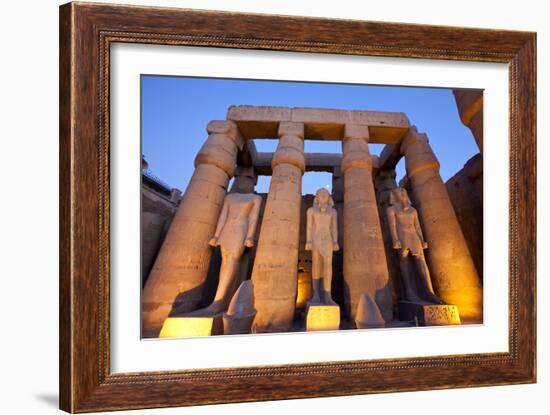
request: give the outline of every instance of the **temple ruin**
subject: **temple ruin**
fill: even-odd
[[[482,323],[482,266],[472,249],[479,246],[481,234],[474,232],[482,218],[464,231],[462,221],[456,213],[451,195],[460,202],[460,198],[443,181],[439,173],[439,162],[425,134],[417,130],[404,113],[325,109],[249,106],[229,107],[226,119],[211,121],[206,128],[208,136],[195,159],[195,169],[146,281],[142,297],[142,333],[144,337],[158,337],[169,319],[182,319],[181,324],[210,317],[206,334],[294,331],[323,326],[333,329],[388,327],[404,325]],[[338,218],[337,247],[332,260],[331,293],[338,310],[336,315],[325,305],[313,313],[310,302],[312,294],[312,261],[306,238],[306,211],[314,205],[313,195],[302,195],[302,175],[310,170],[332,173],[331,202]],[[425,256],[428,278],[439,302],[410,302],[404,296],[396,240],[386,213],[392,205],[392,192],[399,188],[405,189],[410,197],[409,205],[418,217],[420,242],[426,251],[413,254]],[[236,281],[227,286],[222,304],[213,300],[221,280],[220,267],[229,266],[233,254],[217,249],[222,210],[227,203],[226,196],[240,187],[253,190],[258,175],[271,176],[269,192],[261,197],[257,218],[248,218],[254,227],[239,255],[239,263],[230,276]],[[336,140],[342,143],[342,154],[304,153],[304,140]],[[253,140],[279,139],[274,153],[257,152]],[[406,165],[406,178],[396,184],[395,166],[403,157]],[[370,154],[368,143],[385,144],[379,156]],[[188,329],[178,329],[178,321],[169,321],[176,335],[185,336]],[[465,124],[473,120],[482,109],[476,106]],[[480,134],[478,121],[473,121],[474,128]],[[459,173],[454,181],[465,182]]]

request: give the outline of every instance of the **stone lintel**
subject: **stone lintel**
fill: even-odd
[[[305,171],[324,171],[332,173],[335,168],[340,166],[342,156],[340,154],[330,153],[304,153],[306,166]],[[274,153],[262,152],[258,152],[254,160],[254,164],[255,170],[258,175],[272,175],[272,167],[271,165]]]
[[[369,129],[367,125],[349,123],[344,126],[344,132],[343,139],[356,138],[365,139],[368,143],[370,134],[369,133]]]
[[[411,125],[405,113],[393,112],[326,109],[318,108],[298,108],[259,106],[231,106],[226,118],[235,122],[245,138],[277,138],[278,123],[287,121],[304,123],[305,139],[332,140],[341,140],[344,135],[344,124],[355,124],[368,126],[371,143],[398,143]]]
[[[304,123],[284,121],[279,123],[278,132],[278,136],[281,137],[285,135],[289,135],[301,137],[299,138],[304,139]]]

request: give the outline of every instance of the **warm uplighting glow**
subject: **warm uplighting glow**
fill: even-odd
[[[425,325],[429,326],[442,325],[460,325],[461,322],[457,305],[424,305],[424,321]]]
[[[312,292],[312,288],[311,275],[306,272],[299,272],[298,275],[297,287],[296,308],[299,309],[305,309],[307,301],[311,298]]]
[[[165,320],[159,336],[161,338],[170,338],[191,337],[208,336],[212,335],[213,322],[214,318],[210,317],[170,317]]]
[[[306,331],[338,330],[340,325],[340,310],[338,306],[331,306],[321,305],[319,306],[310,306],[307,313],[306,322]]]

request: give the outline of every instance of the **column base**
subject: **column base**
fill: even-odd
[[[315,331],[336,330],[340,330],[340,307],[337,305],[309,305],[306,310],[306,331]]]
[[[412,321],[417,320],[419,325],[424,326],[461,325],[461,322],[458,307],[455,305],[446,305],[400,301],[398,306],[399,308],[399,319],[405,321]]]

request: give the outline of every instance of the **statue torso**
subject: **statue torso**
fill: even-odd
[[[230,193],[225,198],[224,202],[227,206],[227,216],[226,221],[220,233],[219,241],[221,248],[230,251],[237,253],[244,249],[243,244],[248,231],[250,212],[254,205],[255,201],[261,202],[261,195],[253,194]]]
[[[334,213],[334,209],[328,206],[324,212],[321,209],[312,207],[311,209],[313,222],[311,228],[312,250],[321,250],[323,255],[332,255],[333,249],[333,241],[331,229],[332,217]]]
[[[412,254],[420,254],[423,250],[420,238],[414,225],[416,215],[416,210],[412,207],[405,211],[404,209],[393,207],[396,217],[397,233],[403,249],[407,249],[411,251]]]

